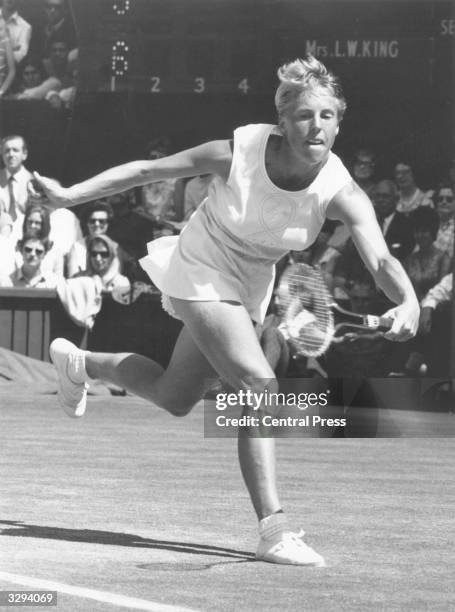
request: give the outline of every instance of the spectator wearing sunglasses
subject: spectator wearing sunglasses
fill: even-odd
[[[362,148],[356,151],[353,159],[352,170],[353,177],[357,184],[370,196],[375,186],[375,181],[374,179],[376,162],[375,161],[375,154],[370,148]]]
[[[107,234],[110,222],[113,216],[113,211],[111,205],[107,202],[103,200],[97,200],[86,205],[83,211],[81,223],[83,232],[85,237],[75,242],[69,252],[67,264],[67,273],[70,278],[86,270],[89,262],[87,245],[90,238],[101,235]]]
[[[437,189],[434,197],[435,201],[436,210],[439,216],[440,224],[435,243],[436,247],[445,252],[452,258],[454,251],[454,215],[455,209],[454,190],[450,182],[448,181],[440,184]]]
[[[97,276],[101,279],[104,292],[111,292],[115,289],[120,287],[129,288],[130,286],[129,280],[119,272],[119,262],[117,254],[117,244],[105,234],[97,234],[88,238],[87,243],[87,269],[75,276]]]
[[[46,239],[48,242],[48,248],[42,261],[42,268],[43,272],[50,272],[62,278],[64,274],[64,255],[54,244],[49,238],[50,232],[50,214],[49,210],[46,206],[38,204],[32,204],[26,208],[23,224],[23,235],[34,236],[40,239]],[[16,253],[16,264],[18,268],[23,264],[22,253],[18,247]]]
[[[26,234],[18,243],[18,248],[21,254],[23,262],[21,266],[8,276],[0,278],[0,287],[46,288],[53,289],[57,286],[58,277],[52,273],[43,271],[42,264],[44,258],[50,247],[49,239],[45,238],[43,239],[31,234]]]

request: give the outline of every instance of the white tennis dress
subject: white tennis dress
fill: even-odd
[[[140,260],[141,266],[164,295],[187,300],[204,301],[232,300],[243,304],[254,321],[263,322],[272,291],[274,278],[274,264],[290,250],[304,250],[313,243],[325,220],[327,205],[338,191],[352,180],[341,160],[330,152],[327,162],[310,186],[303,190],[290,192],[275,186],[267,175],[265,164],[265,149],[270,134],[281,134],[275,125],[253,124],[235,129],[232,165],[227,183],[220,177],[216,177],[211,184],[207,197],[195,212],[179,236],[162,237],[148,244],[148,255]]]

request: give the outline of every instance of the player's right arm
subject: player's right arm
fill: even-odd
[[[183,178],[196,176],[202,174],[216,174],[227,180],[229,175],[232,158],[231,146],[229,140],[218,140],[209,142],[173,155],[156,160],[135,161],[111,168],[91,178],[67,188],[61,186],[57,181],[35,174],[36,181],[54,207],[69,207],[84,203],[95,199],[104,198],[120,192],[156,181],[174,178]]]

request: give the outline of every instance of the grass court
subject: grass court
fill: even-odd
[[[277,441],[279,478],[282,501],[294,527],[307,531],[306,541],[326,558],[327,568],[306,568],[274,565],[253,561],[257,538],[256,520],[240,475],[234,439],[204,439],[201,404],[185,419],[176,419],[141,400],[128,397],[91,397],[85,418],[73,421],[58,408],[56,395],[40,395],[8,383],[0,387],[1,499],[0,532],[0,590],[59,590],[57,610],[67,612],[139,609],[169,612],[180,610],[255,612],[270,611],[443,611],[455,610],[454,486],[453,482],[455,414],[395,411],[387,416],[405,437],[366,439],[283,439]],[[417,426],[425,420],[427,434],[421,437]]]

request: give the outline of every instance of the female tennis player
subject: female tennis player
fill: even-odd
[[[205,380],[217,374],[234,389],[259,392],[275,376],[260,347],[252,322],[263,320],[271,294],[275,264],[287,251],[305,249],[314,241],[326,217],[344,222],[378,285],[397,306],[386,313],[394,322],[386,337],[403,342],[415,334],[420,310],[412,287],[399,262],[389,254],[371,204],[364,192],[355,184],[339,158],[331,151],[346,105],[338,80],[312,56],[282,66],[278,71],[280,82],[275,96],[279,125],[248,125],[235,130],[233,140],[213,141],[159,160],[137,161],[118,166],[66,189],[53,180],[35,176],[48,197],[57,207],[69,207],[155,181],[207,174],[215,175],[208,195],[179,237],[164,237],[148,244],[149,255],[140,262],[162,293],[165,308],[185,323],[166,371],[151,360],[135,354],[110,354],[83,352],[62,338],[51,344],[51,356],[59,374],[61,403],[71,416],[81,416],[85,412],[87,381],[95,377],[118,385],[177,416],[185,416],[205,393]],[[302,542],[301,535],[290,531],[278,497],[275,474],[274,440],[239,433],[238,448],[241,470],[258,518],[260,538],[256,558],[275,563],[322,566],[324,558]]]

